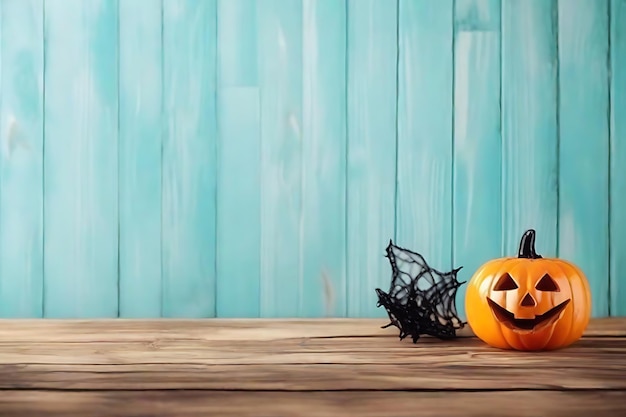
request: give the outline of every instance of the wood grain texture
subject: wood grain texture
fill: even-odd
[[[626,316],[626,279],[623,271],[626,271],[626,215],[626,176],[623,171],[626,164],[626,0],[612,0],[610,6],[611,13],[610,30],[610,51],[611,55],[610,80],[610,135],[611,139],[610,146],[610,253],[610,314],[614,316]]]
[[[346,180],[347,118],[346,96],[347,20],[347,0],[303,0],[303,80],[302,173],[302,211],[300,223],[301,262],[298,279],[300,283],[298,315],[302,317],[346,316]]]
[[[261,259],[260,242],[261,236],[260,209],[261,193],[259,176],[260,172],[260,106],[259,89],[255,87],[223,87],[219,93],[219,169],[217,193],[218,210],[217,215],[217,265],[216,312],[218,317],[258,317],[260,313],[260,275]]]
[[[569,0],[558,2],[559,100],[559,253],[559,257],[574,261],[586,275],[591,288],[592,302],[592,317],[607,316],[609,308],[609,172],[609,85],[608,60],[609,0]]]
[[[163,149],[162,222],[163,302],[163,316],[168,317],[209,317],[215,315],[216,205],[216,154],[217,132],[216,89],[217,24],[216,19],[217,1],[167,0],[164,4],[163,36],[165,121],[166,126]]]
[[[139,389],[268,390],[304,391],[317,390],[474,390],[626,389],[623,374],[626,370],[626,322],[622,319],[592,321],[583,339],[563,350],[548,352],[518,352],[493,349],[474,337],[464,337],[446,342],[426,336],[416,344],[398,340],[396,329],[380,329],[380,320],[340,319],[332,320],[222,320],[181,320],[149,321],[129,320],[87,321],[52,320],[40,321],[2,321],[0,350],[3,360],[0,370],[0,389],[131,390]]]
[[[262,194],[260,177],[261,141],[260,120],[261,114],[257,62],[257,4],[250,0],[219,0],[218,5],[218,127],[219,134],[218,153],[217,218],[217,268],[216,313],[218,317],[258,317],[260,313],[261,225],[260,207]]]
[[[381,317],[387,314],[383,308],[377,308],[376,288],[388,290],[390,279],[390,266],[384,256],[386,247],[390,239],[394,238],[395,214],[396,135],[397,41],[397,3],[383,0],[348,0],[348,136],[347,177],[347,311],[349,316],[372,317]]]
[[[219,87],[258,87],[258,72],[259,61],[257,41],[258,31],[257,4],[256,0],[218,0],[217,6],[218,26],[218,51]]]
[[[582,340],[563,350],[548,352],[518,352],[493,349],[466,333],[457,340],[446,341],[425,337],[416,344],[398,340],[395,329],[380,329],[380,319],[239,320],[234,319],[186,320],[123,320],[0,320],[0,409],[0,413],[27,415],[80,415],[88,411],[91,415],[203,415],[219,410],[220,415],[366,415],[413,415],[419,406],[420,415],[486,415],[496,407],[498,415],[504,415],[513,407],[516,415],[575,415],[579,412],[621,416],[626,407],[622,400],[626,391],[626,319],[593,320]]]
[[[5,1],[0,6],[0,206],[0,317],[42,317],[43,311],[43,89],[43,0],[27,0],[23,1]]]
[[[399,34],[398,103],[396,239],[399,245],[416,251],[423,255],[431,267],[443,271],[452,270],[452,168],[453,84],[453,33],[454,13],[453,0],[442,0],[435,2],[424,0],[399,0]]]
[[[417,414],[427,417],[448,416],[452,417],[469,416],[533,417],[538,415],[557,417],[583,417],[592,414],[613,417],[622,416],[626,410],[626,403],[622,401],[626,391],[596,391],[574,392],[543,391],[539,392],[446,392],[430,393],[401,391],[391,392],[382,391],[370,392],[355,391],[333,392],[215,392],[195,391],[177,392],[173,391],[127,392],[106,391],[102,392],[59,392],[27,390],[17,392],[10,397],[0,397],[0,415],[18,415],[27,417],[39,415],[70,417],[84,416],[85,412],[94,417],[114,415],[128,417],[161,417],[175,415],[181,417],[212,415],[246,417],[270,416],[281,417],[372,416],[391,415],[395,417],[413,417]]]
[[[119,273],[120,287],[120,317],[159,317],[161,313],[161,197],[162,97],[162,1],[141,2],[123,1],[119,5],[119,51],[120,83],[119,91],[120,109],[119,193],[120,217],[119,231],[120,259]]]
[[[141,389],[268,390],[451,390],[473,389],[477,390],[606,389],[626,389],[623,375],[626,370],[626,341],[622,338],[587,338],[558,353],[520,353],[489,348],[475,338],[466,338],[450,343],[424,339],[418,346],[402,342],[395,337],[354,338],[280,339],[262,342],[251,340],[225,341],[210,341],[188,338],[175,340],[146,339],[132,343],[100,342],[19,343],[0,343],[3,360],[0,387],[4,390],[20,388],[97,390],[102,389],[136,390]]]
[[[503,254],[508,256],[516,254],[521,236],[526,229],[533,228],[537,230],[537,252],[544,256],[556,256],[558,232],[557,226],[558,206],[557,188],[558,184],[557,146],[558,132],[557,107],[557,3],[550,0],[502,1],[502,142],[503,146],[502,171]]]
[[[270,0],[257,3],[258,27],[259,84],[261,95],[261,187],[262,191],[261,210],[261,266],[260,315],[266,317],[289,317],[298,315],[302,284],[299,278],[302,265],[301,237],[302,213],[302,156],[303,102],[302,97],[303,67],[302,4],[300,0]]]
[[[44,154],[45,176],[44,264],[45,274],[44,314],[48,317],[115,317],[118,313],[118,38],[117,0],[46,0],[45,5],[45,150]]]
[[[394,328],[381,329],[388,321],[384,319],[325,318],[321,319],[221,319],[197,319],[139,320],[131,319],[109,320],[105,319],[93,320],[18,320],[0,319],[0,340],[9,340],[13,342],[52,342],[74,342],[105,341],[138,342],[157,337],[161,340],[195,338],[207,341],[272,340],[298,338],[334,338],[338,337],[363,338],[377,336],[397,338],[398,330]],[[594,318],[585,332],[585,337],[626,337],[626,324],[623,319],[609,318]],[[474,337],[470,327],[467,326],[456,333],[460,337]]]
[[[461,281],[469,280],[482,264],[501,255],[502,216],[501,205],[493,203],[501,201],[501,154],[502,150],[500,120],[500,0],[457,0],[455,4],[454,110],[454,155],[452,223],[453,266],[465,268],[458,274]],[[462,285],[457,292],[457,305],[461,317],[465,320],[464,302],[466,285]]]

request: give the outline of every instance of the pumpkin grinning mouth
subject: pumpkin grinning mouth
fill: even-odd
[[[515,314],[502,307],[488,297],[486,299],[498,321],[514,331],[535,331],[555,322],[559,318],[560,314],[571,300],[569,299],[552,308],[543,314],[537,315],[531,319],[523,319],[515,318]]]

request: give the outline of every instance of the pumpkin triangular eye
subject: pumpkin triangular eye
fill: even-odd
[[[513,279],[508,273],[504,273],[499,279],[497,283],[494,288],[495,291],[504,291],[513,290],[518,288],[518,286]]]
[[[545,291],[556,292],[560,291],[556,283],[552,277],[551,278],[549,274],[545,274],[539,281],[536,285],[535,288],[540,291]]]

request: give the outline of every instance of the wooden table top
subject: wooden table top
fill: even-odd
[[[385,319],[239,320],[232,319],[172,320],[0,320],[0,416],[151,416],[250,416],[261,417],[296,416],[476,416],[626,416],[626,318],[592,320],[584,338],[568,348],[551,352],[522,352],[494,350],[475,338],[467,327],[456,340],[446,341],[425,337],[414,344],[409,340],[399,341],[397,328],[380,329]]]

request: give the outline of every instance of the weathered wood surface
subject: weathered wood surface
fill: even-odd
[[[0,415],[119,416],[211,415],[244,416],[319,416],[500,415],[565,415],[569,416],[588,415],[591,410],[604,416],[626,414],[626,318],[593,320],[583,340],[561,351],[528,353],[493,349],[476,339],[466,327],[458,340],[446,341],[426,337],[413,344],[408,340],[398,341],[396,328],[380,329],[387,321],[380,319],[245,320],[233,319],[183,320],[98,320],[94,321],[60,320],[0,320]]]

